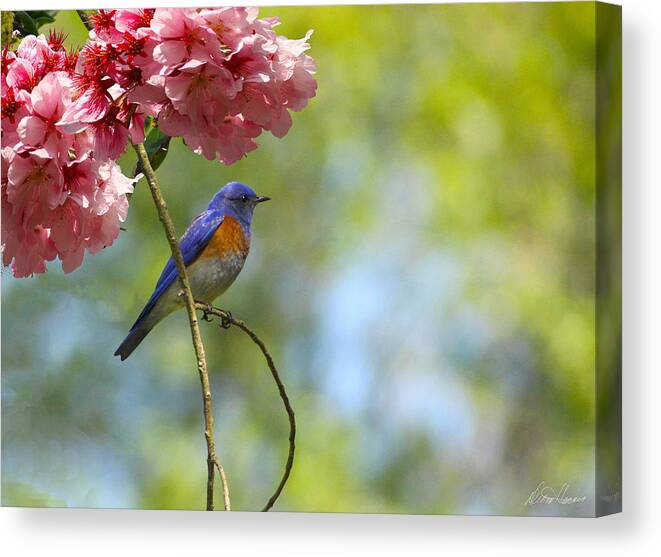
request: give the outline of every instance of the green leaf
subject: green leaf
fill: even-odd
[[[155,170],[162,164],[166,157],[168,152],[171,137],[161,131],[158,127],[154,127],[149,132],[144,143],[152,168]],[[134,172],[134,176],[144,171],[139,161]]]
[[[46,24],[52,23],[55,21],[55,17],[57,13],[57,10],[42,10],[40,11],[30,11],[29,15],[35,22],[38,28]]]
[[[55,15],[57,14],[57,10],[35,10],[28,12],[14,12],[14,28],[24,37],[27,35],[39,35],[39,27],[55,21]]]
[[[40,27],[47,24],[52,23],[56,20],[55,19],[49,16],[42,16],[38,17],[33,17],[33,19],[38,27]]]
[[[32,18],[28,12],[22,11],[16,11],[14,14],[14,25],[15,29],[19,31],[22,36],[31,35],[38,35],[39,33],[38,27],[36,23]]]
[[[49,22],[53,22],[59,10],[36,10],[28,12],[32,18],[36,20],[42,18],[48,18]]]
[[[32,35],[39,36],[39,28],[44,25],[54,23],[57,10],[38,10],[36,11],[20,11],[14,12],[14,28],[20,32],[21,36]]]

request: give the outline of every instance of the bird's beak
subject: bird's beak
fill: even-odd
[[[260,203],[265,202],[270,200],[271,198],[267,196],[257,196],[256,199],[256,203]]]

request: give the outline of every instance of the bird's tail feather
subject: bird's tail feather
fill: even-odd
[[[120,345],[114,354],[116,356],[120,356],[121,361],[124,361],[137,347],[143,340],[151,330],[151,327],[147,327],[144,325],[139,325],[131,330],[127,336]]]

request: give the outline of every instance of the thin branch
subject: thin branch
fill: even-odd
[[[203,320],[211,321],[208,316],[212,315],[220,318],[222,328],[228,328],[233,325],[237,327],[247,334],[260,349],[275,381],[281,398],[288,416],[290,430],[289,435],[289,451],[282,477],[275,491],[261,511],[266,512],[271,509],[281,493],[290,475],[293,466],[295,449],[296,424],[294,411],[290,403],[286,390],[272,357],[263,341],[241,320],[234,318],[231,313],[206,303],[196,302],[196,309],[203,311]]]
[[[214,435],[214,424],[212,406],[212,398],[203,342],[196,313],[196,308],[185,264],[182,256],[175,229],[160,189],[159,183],[143,144],[139,143],[132,145],[142,165],[143,171],[148,182],[157,211],[164,228],[177,269],[182,288],[179,295],[183,296],[188,316],[193,346],[196,354],[198,372],[202,388],[205,429],[205,436],[207,447],[207,469],[208,473],[207,488],[207,510],[214,510],[214,487],[215,465],[220,469],[220,464],[216,455]],[[225,511],[230,508],[228,487],[224,473],[220,473],[225,499]]]
[[[231,508],[229,490],[228,484],[224,468],[218,459],[216,459],[215,463],[219,473],[221,480],[223,496],[225,510],[229,511]]]

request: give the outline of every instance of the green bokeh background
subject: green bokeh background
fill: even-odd
[[[318,64],[318,93],[283,140],[262,136],[259,149],[229,168],[203,159],[176,141],[158,173],[177,229],[181,232],[223,183],[240,179],[274,200],[257,210],[251,254],[240,278],[218,303],[247,321],[268,344],[281,370],[297,415],[299,428],[295,470],[275,509],[295,511],[503,514],[591,514],[594,503],[595,139],[595,9],[592,3],[555,4],[268,8],[260,13],[282,17],[280,32],[295,39],[313,27],[311,54]],[[5,269],[2,278],[2,504],[17,505],[203,509],[206,471],[200,392],[185,314],[181,311],[159,326],[124,364],[111,356],[151,292],[169,250],[144,181],[137,186],[126,227],[116,243],[68,276],[52,263],[47,274],[15,281]],[[203,325],[213,389],[219,453],[229,477],[234,510],[259,510],[276,485],[286,456],[288,423],[267,368],[249,340],[240,332]],[[541,480],[553,485],[570,484],[569,495],[587,495],[584,505],[526,506],[524,501]],[[73,12],[60,12],[55,26],[66,30],[71,45],[83,44],[86,32]],[[129,153],[121,161],[127,174],[136,162]]]

